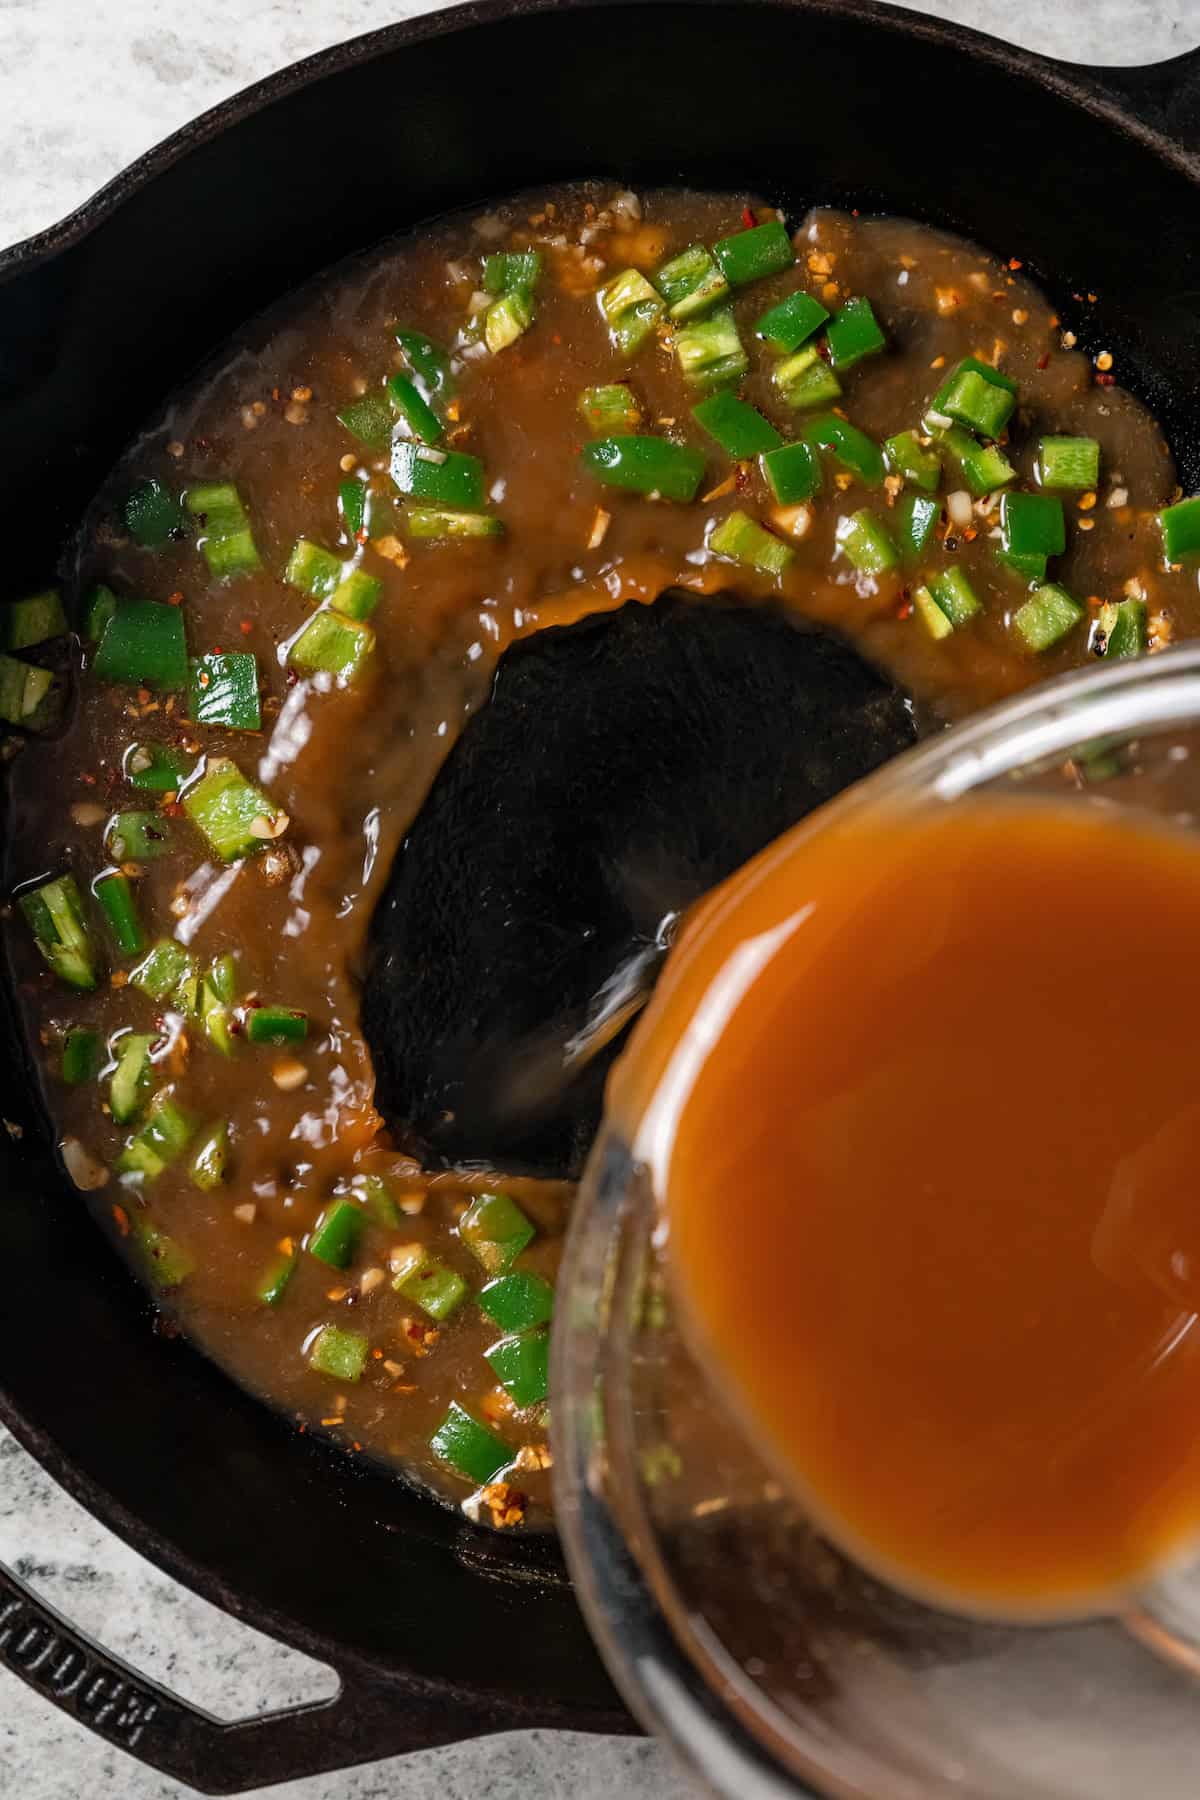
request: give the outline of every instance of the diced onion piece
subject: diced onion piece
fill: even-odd
[[[971,496],[967,490],[956,490],[947,495],[946,502],[947,514],[952,524],[961,529],[965,529],[971,525],[973,517],[973,505]]]
[[[62,1141],[60,1148],[63,1161],[72,1182],[79,1191],[86,1192],[96,1191],[106,1185],[111,1174],[107,1166],[94,1156],[78,1138],[71,1136]]]

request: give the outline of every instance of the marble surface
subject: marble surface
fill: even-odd
[[[433,8],[388,6],[380,0],[207,0],[203,7],[169,8],[150,0],[0,0],[0,246],[18,241],[64,216],[124,165],[191,117],[250,82],[304,55],[392,20]],[[102,1528],[52,1483],[13,1440],[0,1432],[0,1557],[50,1602],[138,1669],[223,1717],[253,1691],[263,1711],[328,1692],[328,1672],[227,1618],[170,1580]],[[684,1800],[688,1791],[661,1749],[638,1741],[528,1733],[419,1755],[268,1790],[280,1800],[435,1800]],[[1064,0],[1050,8],[1035,0],[934,0],[923,9],[1067,60],[1115,65],[1159,60],[1200,44],[1200,0]],[[0,1793],[28,1800],[60,1800],[85,1790],[92,1800],[181,1800],[188,1791],[111,1750],[4,1672],[0,1672]]]

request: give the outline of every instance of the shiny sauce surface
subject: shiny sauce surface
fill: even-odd
[[[1099,602],[1145,593],[1152,648],[1197,628],[1200,598],[1189,574],[1163,569],[1155,512],[1175,491],[1172,459],[1150,414],[1069,344],[1045,299],[1019,269],[965,243],[905,222],[821,212],[793,222],[796,267],[736,291],[732,309],[752,356],[742,394],[792,433],[752,323],[799,286],[832,310],[853,295],[871,298],[889,347],[844,374],[842,410],[875,440],[915,425],[948,367],[969,353],[999,364],[1021,387],[1009,453],[1027,482],[1041,430],[1093,434],[1102,446],[1098,492],[1065,497],[1069,538],[1055,575],[1090,607],[1089,620],[1039,657],[1015,641],[1011,621],[1028,588],[995,561],[996,505],[976,507],[965,530],[941,518],[931,560],[967,571],[984,607],[972,626],[934,641],[912,608],[910,571],[858,574],[837,551],[837,518],[867,503],[885,514],[899,497],[832,468],[780,581],[722,560],[706,546],[714,526],[737,507],[772,524],[771,497],[753,460],[734,464],[699,427],[665,329],[630,363],[616,353],[596,302],[597,289],[625,267],[653,273],[666,257],[775,216],[753,196],[658,191],[637,197],[587,183],[433,225],[329,276],[258,322],[149,426],[95,500],[66,586],[76,601],[95,583],[183,608],[191,654],[244,649],[257,655],[264,717],[260,733],[194,725],[181,696],[96,683],[78,656],[75,704],[62,734],[26,744],[13,763],[7,894],[69,868],[84,888],[108,861],[103,835],[113,813],[150,805],[162,816],[165,853],[130,870],[150,936],[172,935],[203,965],[226,952],[237,959],[239,992],[307,1012],[311,1030],[299,1048],[248,1048],[226,1060],[129,984],[129,967],[116,958],[95,994],[73,996],[44,969],[15,911],[7,941],[56,1132],[101,1167],[86,1204],[136,1262],[139,1225],[167,1234],[184,1248],[190,1272],[158,1295],[186,1331],[245,1384],[352,1451],[388,1459],[458,1501],[468,1488],[431,1453],[428,1440],[452,1399],[462,1402],[513,1448],[516,1472],[479,1512],[501,1524],[542,1516],[549,1484],[544,1409],[517,1409],[481,1358],[496,1336],[472,1301],[439,1324],[392,1291],[394,1257],[414,1243],[436,1253],[476,1291],[482,1275],[456,1229],[473,1192],[501,1185],[517,1198],[538,1231],[520,1266],[552,1277],[568,1196],[561,1184],[515,1185],[500,1172],[432,1176],[378,1117],[358,1013],[367,925],[396,848],[467,717],[485,702],[498,655],[518,635],[676,587],[785,600],[800,616],[838,626],[913,695],[929,725],[950,720],[1091,656]],[[419,542],[397,521],[351,543],[338,510],[338,485],[351,476],[392,503],[386,460],[349,436],[337,414],[404,364],[396,322],[451,348],[457,393],[446,413],[447,445],[482,457],[501,538]],[[155,1068],[197,1117],[230,1125],[229,1179],[201,1193],[178,1162],[141,1187],[112,1173],[127,1133],[109,1116],[107,1079],[72,1089],[58,1078],[63,1032],[83,1023],[112,1045],[123,1031],[156,1032]],[[128,783],[126,752],[147,739],[198,757],[231,756],[289,818],[284,836],[228,869],[213,861],[173,792],[149,796]],[[354,687],[297,677],[287,653],[312,604],[282,579],[291,546],[302,535],[350,557],[383,583],[371,672]],[[700,449],[706,473],[688,506],[601,487],[580,462],[582,388],[624,379],[634,388],[647,430]],[[261,555],[261,570],[225,584],[210,577],[192,532],[151,551],[131,541],[121,511],[130,487],[152,478],[174,491],[214,479],[236,483]],[[534,323],[511,347],[487,356],[464,335],[488,253],[535,247],[545,258]],[[352,1267],[336,1272],[303,1250],[329,1198],[370,1172],[391,1181],[401,1224],[368,1220]],[[316,1372],[307,1360],[314,1333],[333,1323],[367,1335],[370,1359],[353,1384]],[[282,1255],[296,1259],[284,1302],[265,1306],[256,1293],[264,1270]]]
[[[635,1139],[654,1166],[668,1231],[667,1262],[685,1325],[757,1438],[832,1537],[870,1568],[924,1598],[987,1614],[1052,1615],[1096,1608],[1193,1543],[1200,1529],[1200,1214],[1193,1203],[1200,1137],[1192,1048],[1200,982],[1192,946],[1200,897],[1200,846],[1175,828],[1133,823],[1122,811],[1004,798],[905,813],[867,808],[780,842],[709,901],[663,981],[618,1094],[622,1107],[642,1114]]]

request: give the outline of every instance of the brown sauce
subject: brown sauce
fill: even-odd
[[[1184,832],[1085,807],[986,799],[908,816],[872,809],[774,848],[710,900],[667,973],[621,1084],[621,1105],[642,1111],[638,1141],[652,1146],[669,1230],[667,1260],[685,1320],[778,1466],[791,1477],[828,1533],[873,1568],[926,1598],[990,1613],[1065,1614],[1102,1606],[1155,1566],[1192,1545],[1200,1528],[1200,1443],[1190,1425],[1200,1401],[1200,1232],[1192,1199],[1200,1136],[1190,1045],[1200,986],[1191,947],[1200,895],[1200,849]],[[720,1034],[711,1053],[684,1069],[682,1028],[720,988]],[[733,962],[758,946],[753,973],[736,979]],[[1114,948],[1123,934],[1136,937],[1136,955]],[[639,1096],[638,1076],[662,1097]]]
[[[885,510],[896,498],[832,477],[780,586],[705,551],[706,526],[736,506],[767,516],[770,500],[753,465],[734,465],[697,427],[669,345],[653,343],[628,366],[615,357],[595,301],[596,286],[630,264],[651,273],[666,255],[739,229],[748,197],[658,191],[638,201],[584,185],[436,225],[331,276],[256,325],[136,443],[95,502],[69,582],[183,605],[191,653],[245,648],[258,655],[264,714],[261,734],[191,727],[177,699],[83,679],[64,734],[26,746],[14,765],[8,892],[69,866],[87,881],[104,864],[103,823],[118,809],[161,802],[131,790],[121,771],[127,746],[147,738],[234,758],[290,817],[284,840],[222,872],[168,795],[169,853],[137,870],[138,903],[152,933],[173,932],[203,960],[233,952],[241,991],[307,1011],[313,1028],[295,1053],[255,1047],[226,1062],[184,1031],[160,1062],[197,1114],[231,1122],[231,1177],[218,1191],[199,1193],[178,1164],[139,1193],[110,1178],[89,1201],[119,1245],[142,1214],[185,1246],[194,1270],[164,1298],[190,1335],[247,1385],[351,1449],[395,1461],[457,1500],[467,1490],[428,1453],[428,1437],[453,1397],[470,1406],[524,1456],[515,1477],[535,1519],[549,1498],[542,1409],[516,1411],[480,1357],[495,1334],[470,1303],[436,1328],[382,1280],[397,1242],[426,1244],[478,1288],[480,1271],[454,1232],[468,1192],[498,1180],[428,1179],[381,1134],[358,1016],[363,943],[372,908],[400,840],[466,717],[484,702],[497,655],[518,635],[676,586],[785,597],[802,615],[838,626],[917,697],[930,721],[950,720],[1089,656],[1087,624],[1039,658],[1016,646],[1010,622],[1027,590],[993,559],[995,520],[982,512],[937,555],[958,559],[985,605],[972,627],[935,642],[913,612],[906,573],[859,579],[833,551],[836,514],[868,502]],[[733,306],[748,343],[754,318],[800,284],[833,307],[852,294],[871,298],[891,347],[846,374],[842,406],[874,438],[915,425],[945,369],[966,353],[997,361],[1020,384],[1022,410],[1008,450],[1026,480],[1040,429],[1095,435],[1103,452],[1098,493],[1067,497],[1068,547],[1055,576],[1093,608],[1143,583],[1154,646],[1196,629],[1200,597],[1187,574],[1163,570],[1154,512],[1174,491],[1172,460],[1146,410],[1067,346],[1046,302],[1022,274],[975,248],[903,222],[816,212],[797,230],[798,265],[738,292]],[[310,605],[280,575],[298,536],[338,546],[337,486],[351,472],[386,490],[386,460],[352,441],[335,414],[401,360],[391,331],[397,320],[449,346],[460,332],[485,252],[536,244],[546,256],[535,324],[502,354],[459,358],[450,439],[483,459],[502,539],[423,544],[389,532],[365,545],[362,564],[383,581],[371,678],[349,690],[294,680],[284,652]],[[19,986],[56,1130],[111,1167],[126,1135],[106,1113],[107,1082],[69,1090],[55,1076],[63,1028],[158,1030],[159,1008],[126,985],[119,965],[95,994],[74,996],[43,969],[20,927],[9,933]],[[707,474],[693,505],[671,505],[600,487],[580,465],[582,387],[629,379],[652,429],[705,450]],[[224,586],[211,580],[192,540],[142,550],[123,532],[120,505],[132,482],[153,476],[173,489],[217,478],[235,483],[251,519],[263,569]],[[401,1230],[371,1224],[344,1276],[301,1253],[283,1305],[263,1307],[254,1286],[281,1245],[301,1246],[332,1191],[369,1167],[391,1174],[404,1211]],[[304,1347],[329,1322],[349,1323],[370,1337],[370,1359],[360,1382],[339,1384],[309,1368]],[[567,1195],[505,1182],[540,1228],[520,1266],[553,1273]],[[757,353],[741,392],[787,426]],[[501,1494],[496,1517],[520,1517]]]

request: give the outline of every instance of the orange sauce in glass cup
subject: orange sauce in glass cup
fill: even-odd
[[[907,813],[860,807],[783,839],[707,901],[673,954],[632,1054],[614,1075],[612,1105],[652,1168],[664,1215],[667,1260],[687,1334],[778,1467],[832,1537],[898,1586],[944,1605],[999,1616],[1061,1616],[1098,1610],[1200,1536],[1200,841],[1113,812],[1030,800],[981,798]]]

